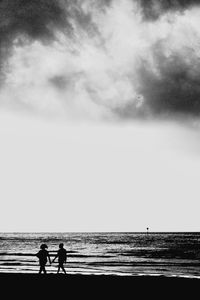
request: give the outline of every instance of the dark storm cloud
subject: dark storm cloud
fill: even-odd
[[[2,64],[2,58],[9,54],[13,40],[17,37],[24,37],[29,40],[39,40],[43,42],[49,42],[55,39],[55,30],[65,30],[65,34],[70,34],[73,30],[69,18],[73,18],[89,33],[94,27],[91,20],[91,14],[84,12],[80,5],[82,1],[76,0],[72,1],[68,0],[1,0],[0,3],[0,68]],[[110,4],[111,0],[104,0],[99,3],[99,9],[104,7]]]
[[[13,42],[16,37],[24,37],[28,40],[40,40],[44,42],[50,41],[55,38],[54,33],[56,29],[62,29],[63,27],[70,28],[65,11],[62,6],[60,1],[54,0],[49,1],[45,0],[1,0],[0,3],[0,71],[1,69],[0,78],[1,82],[4,74],[3,67],[6,57],[8,57],[12,49]]]
[[[116,110],[117,113],[124,119],[139,118],[143,118],[143,119],[161,116],[165,118],[170,117],[182,116],[186,115],[195,117],[200,115],[200,60],[194,53],[193,49],[188,48],[184,53],[184,55],[174,53],[167,57],[163,54],[164,52],[162,46],[157,43],[154,47],[154,57],[157,68],[156,74],[149,66],[146,61],[143,62],[138,70],[140,85],[138,91],[142,96],[144,100],[143,104],[137,108],[135,102],[131,103],[124,107]]]
[[[1,42],[9,41],[13,39],[16,35],[20,34],[24,34],[31,38],[35,39],[52,38],[54,34],[53,29],[57,28],[61,28],[67,24],[66,16],[62,6],[61,7],[61,2],[54,0],[49,1],[43,0],[2,0],[0,3],[0,30]]]
[[[190,8],[194,6],[200,5],[200,4],[199,0],[147,0],[137,0],[142,9],[145,19],[150,20],[155,20],[160,17],[164,13],[173,11],[177,11],[181,12],[188,8]],[[135,0],[131,1],[135,2]]]
[[[69,19],[71,17],[76,17],[77,21],[84,27],[91,23],[91,15],[88,13],[84,13],[81,7],[81,1],[77,0],[72,1],[68,0],[0,0],[0,39],[1,43],[12,40],[17,34],[24,34],[33,39],[46,39],[48,40],[54,38],[54,30],[57,29],[68,29],[68,30],[72,29]],[[110,4],[111,0],[105,0],[100,3],[98,8],[102,8]]]
[[[157,44],[154,51],[155,60],[157,67],[157,71],[160,75],[155,75],[150,68],[146,68],[145,65],[140,69],[140,84],[141,88],[140,91],[146,100],[147,98],[146,104],[152,112],[159,114],[184,113],[182,114],[200,115],[200,60],[194,55],[194,51],[191,49],[187,49],[187,53],[182,56],[176,53],[172,54],[168,57],[164,56],[162,49]]]

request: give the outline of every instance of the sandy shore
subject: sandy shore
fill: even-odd
[[[31,297],[39,299],[45,299],[63,297],[67,299],[69,295],[75,299],[112,299],[116,297],[123,299],[131,298],[134,299],[147,299],[147,297],[159,299],[163,299],[165,295],[170,299],[179,299],[182,297],[190,297],[199,295],[200,285],[200,279],[195,279],[157,276],[120,276],[98,275],[79,275],[49,274],[45,275],[33,274],[10,274],[0,274],[0,280],[1,292],[8,296],[17,297],[19,296],[28,299]]]

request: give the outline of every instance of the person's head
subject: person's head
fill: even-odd
[[[44,249],[49,247],[45,244],[41,244],[40,248],[43,250]]]
[[[63,243],[60,243],[59,246],[60,249],[62,249],[64,245]]]

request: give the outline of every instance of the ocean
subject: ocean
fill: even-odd
[[[200,278],[200,233],[195,232],[177,233],[160,233],[156,232],[142,233],[108,233],[0,233],[0,273],[38,273],[39,269],[39,264],[36,254],[40,249],[40,245],[45,242],[48,246],[48,250],[52,259],[55,255],[58,249],[58,245],[62,242],[67,251],[67,261],[65,268],[68,274],[94,274],[116,275],[120,276],[127,275],[152,275],[175,276],[196,278]],[[52,264],[47,263],[46,267],[47,273],[57,273],[57,260]]]

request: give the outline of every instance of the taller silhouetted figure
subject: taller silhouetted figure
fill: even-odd
[[[46,271],[45,266],[47,262],[47,257],[49,260],[50,265],[51,263],[50,256],[48,251],[45,249],[49,247],[45,244],[42,244],[40,247],[41,250],[35,255],[39,258],[39,261],[40,267],[39,274],[41,274],[43,270],[44,274],[46,274]]]
[[[66,272],[63,264],[66,263],[67,257],[67,252],[65,248],[64,249],[64,245],[65,244],[61,243],[59,245],[59,250],[58,250],[56,255],[52,262],[54,262],[57,257],[58,257],[58,268],[57,273],[59,273],[60,269],[61,268],[66,275]]]

